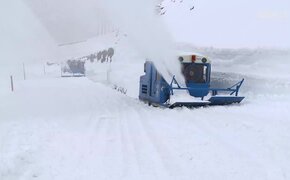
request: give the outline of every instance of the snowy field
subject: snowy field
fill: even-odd
[[[143,71],[143,61],[130,57],[121,62],[117,60],[111,66],[110,81],[109,85],[100,74],[104,74],[103,69],[109,65],[99,64],[91,64],[88,73],[89,78],[60,78],[59,66],[46,67],[46,75],[41,64],[27,64],[27,80],[21,79],[22,71],[20,63],[15,80],[15,92],[10,92],[8,72],[0,77],[0,180],[26,179],[59,180],[83,180],[97,179],[120,180],[163,179],[190,180],[194,179],[207,180],[221,179],[240,180],[250,179],[255,180],[290,180],[290,117],[289,113],[290,99],[290,66],[289,51],[271,50],[230,50],[204,49],[191,49],[212,57],[214,76],[213,82],[214,86],[229,85],[244,77],[246,81],[241,90],[246,97],[245,101],[238,105],[192,109],[182,108],[173,110],[149,107],[138,100],[138,80]],[[112,88],[113,84],[127,89],[127,95],[118,92]],[[119,54],[119,59],[123,56]]]

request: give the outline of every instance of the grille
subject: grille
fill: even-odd
[[[147,85],[142,85],[142,92],[143,94],[147,94],[147,89],[148,91]]]

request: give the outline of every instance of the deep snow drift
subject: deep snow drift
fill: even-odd
[[[1,76],[0,97],[0,180],[21,179],[126,179],[209,179],[258,179],[290,179],[290,135],[289,130],[290,126],[289,109],[290,102],[289,61],[289,51],[269,50],[224,50],[187,47],[188,51],[193,50],[208,55],[212,58],[214,71],[213,85],[230,84],[244,77],[246,81],[241,93],[246,96],[246,100],[239,105],[193,109],[184,108],[171,110],[150,107],[138,101],[138,80],[143,71],[143,59],[137,54],[130,52],[131,48],[116,47],[117,51],[113,64],[87,63],[88,75],[93,81],[86,78],[60,78],[59,65],[46,66],[46,75],[43,71],[43,64],[27,64],[27,81],[22,80],[21,64],[15,82],[15,93],[10,92],[6,76]],[[112,88],[113,84],[127,89],[127,95],[118,92]],[[110,69],[109,80],[107,82],[107,69]]]

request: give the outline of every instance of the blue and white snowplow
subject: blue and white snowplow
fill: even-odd
[[[212,88],[210,83],[211,81],[211,64],[208,58],[201,56],[195,55],[187,55],[178,57],[181,64],[182,72],[185,79],[185,84],[183,88],[177,81],[175,77],[173,77],[171,83],[167,83],[151,61],[146,61],[144,68],[145,75],[140,77],[139,99],[144,102],[154,106],[159,106],[171,108],[180,107],[196,107],[216,105],[226,105],[235,103],[239,103],[245,98],[239,95],[239,91],[244,81],[244,79],[230,87],[226,88]]]

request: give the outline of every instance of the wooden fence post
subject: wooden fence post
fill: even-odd
[[[25,68],[25,64],[23,62],[23,72],[24,80],[26,80],[26,73]]]
[[[44,73],[45,76],[46,74],[46,67],[45,63],[43,67]]]
[[[10,78],[11,84],[11,90],[13,93],[14,89],[13,76],[11,74]]]

